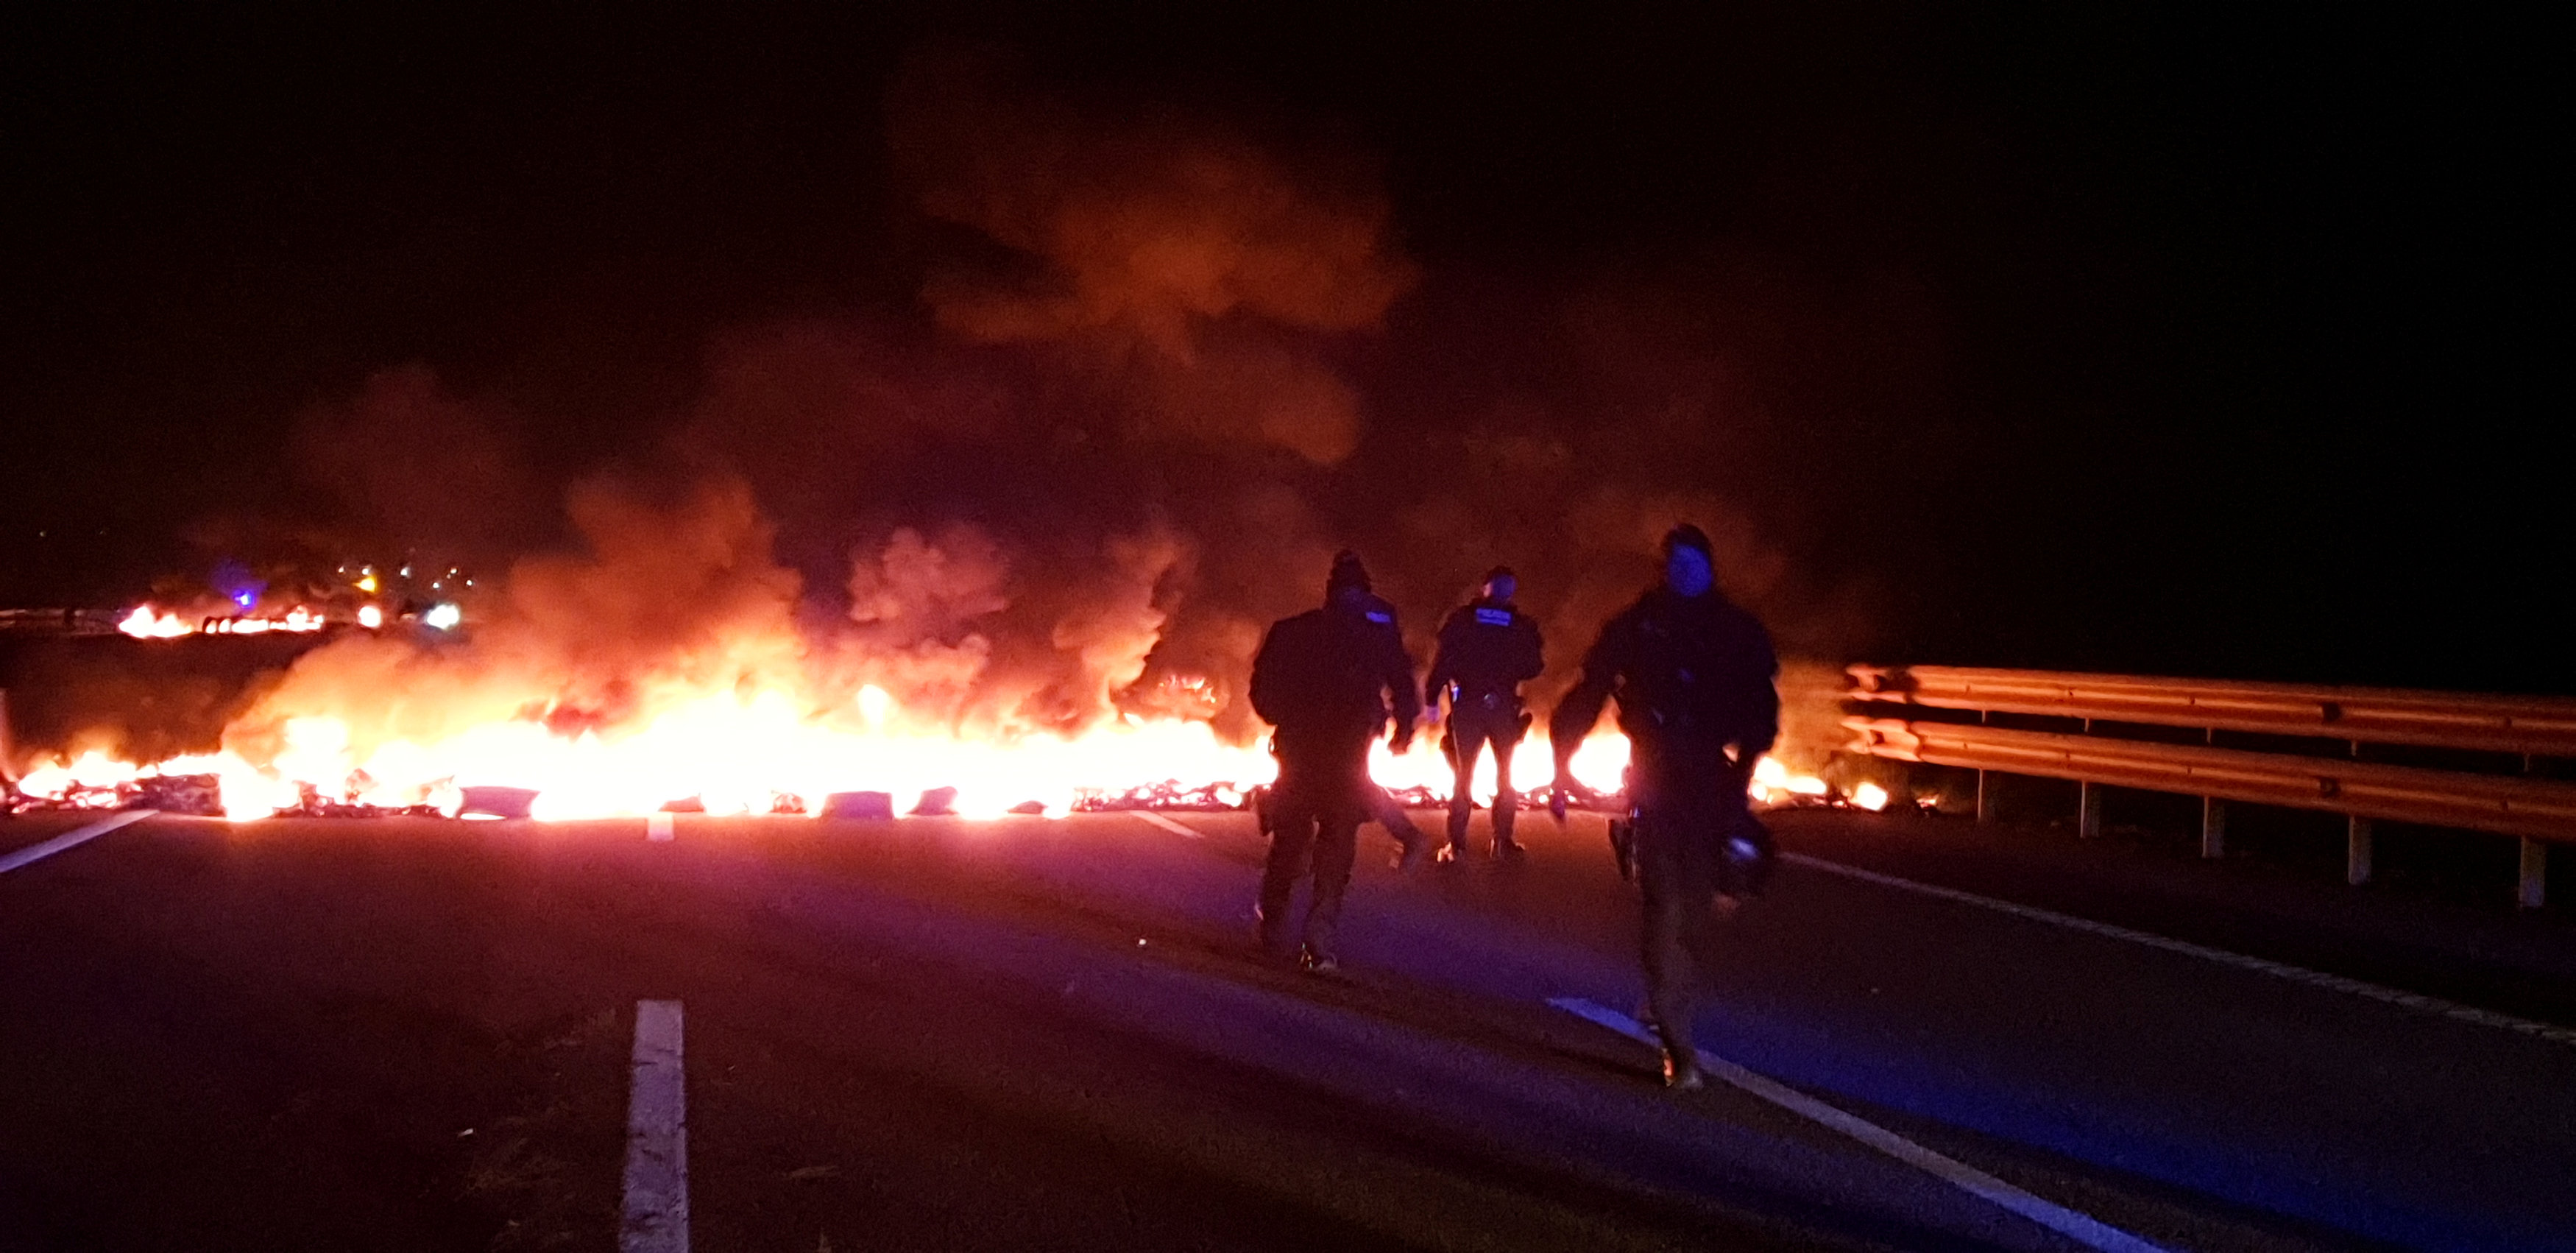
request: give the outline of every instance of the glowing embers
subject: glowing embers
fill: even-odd
[[[1748,791],[1756,803],[1772,807],[1819,807],[1854,808],[1871,812],[1882,812],[1893,798],[1882,784],[1864,780],[1850,786],[1848,792],[1838,789],[1820,776],[1796,773],[1778,759],[1767,756],[1757,762]]]
[[[1,812],[36,810],[105,810],[147,808],[169,813],[209,816],[222,815],[222,786],[218,758],[206,756],[179,757],[145,768],[118,761],[92,749],[67,762],[58,759],[37,766],[19,780]]]
[[[1765,756],[1756,763],[1749,790],[1755,800],[1772,805],[1794,804],[1804,800],[1810,803],[1826,803],[1832,795],[1832,788],[1823,778],[1812,775],[1793,774],[1785,764],[1775,757]]]

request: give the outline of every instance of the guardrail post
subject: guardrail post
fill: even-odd
[[[2205,859],[2218,859],[2224,856],[2225,807],[2223,801],[2213,797],[2203,796],[2200,855]],[[2215,746],[2216,728],[2204,728],[2204,744]]]
[[[2089,839],[2099,837],[2101,827],[2102,786],[2090,780],[2079,780],[2079,838]],[[2083,734],[2092,733],[2093,719],[2085,717],[2082,721]]]
[[[1988,771],[1980,768],[1976,773],[1975,819],[1980,824],[1993,821],[1993,807],[1992,794],[1989,787]],[[1986,725],[1990,722],[1989,711],[1979,710],[1979,725]]]
[[[2545,901],[2547,848],[2545,843],[2525,835],[2520,841],[2518,902],[2523,909],[2540,909]],[[2522,774],[2529,776],[2533,770],[2533,755],[2525,752],[2521,759]]]
[[[2365,885],[2371,880],[2373,872],[2373,824],[2371,819],[2348,815],[2347,883],[2353,886]]]

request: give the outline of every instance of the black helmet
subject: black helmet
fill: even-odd
[[[1703,557],[1713,560],[1713,546],[1707,534],[1695,525],[1684,523],[1674,527],[1663,536],[1662,547],[1664,555],[1669,556],[1676,547],[1686,547],[1697,550]]]
[[[1326,594],[1329,600],[1347,588],[1355,588],[1360,591],[1370,591],[1372,586],[1368,573],[1355,552],[1345,549],[1335,555],[1327,581]]]

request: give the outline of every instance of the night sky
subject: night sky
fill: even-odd
[[[2565,570],[2563,331],[2544,311],[2566,268],[2541,188],[2567,111],[2552,39],[2495,15],[2308,7],[1799,8],[1798,16],[1581,6],[832,6],[690,10],[634,3],[567,16],[383,18],[374,7],[12,15],[0,35],[0,186],[12,244],[0,258],[0,604],[115,606],[222,559],[433,545],[490,559],[559,540],[562,487],[601,470],[672,484],[720,471],[749,481],[811,589],[837,591],[853,548],[892,525],[974,521],[1012,545],[1144,506],[1202,547],[1205,595],[1267,612],[1320,584],[1314,548],[1356,542],[1419,621],[1491,559],[1512,560],[1541,607],[1581,569],[1634,588],[1659,500],[1725,510],[1739,565],[1768,563],[1755,601],[1794,648],[1852,658],[2576,692]],[[1377,221],[1377,249],[1309,289],[1210,315],[1115,311],[1030,331],[1082,264],[1012,235],[1013,224],[1133,195],[1201,153],[1293,186],[1317,248]],[[1202,416],[1264,380],[1352,401],[1356,428]],[[1234,490],[1283,493],[1309,544],[1252,551]],[[777,362],[841,361],[822,401],[789,403]]]

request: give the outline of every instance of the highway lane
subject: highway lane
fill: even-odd
[[[2142,1224],[2182,1220],[2154,1212],[2160,1188],[2355,1234],[2420,1247],[2562,1247],[2575,1241],[2576,1048],[1792,867],[1771,895],[1722,934],[1701,1029],[1704,1044],[1756,1070],[1891,1116],[1938,1146],[1947,1131],[1975,1133],[1962,1155],[2114,1192],[2141,1189]],[[1630,904],[1602,854],[1597,819],[1580,819],[1565,837],[1540,835],[1529,871],[1394,887],[1404,907],[1360,911],[1349,932],[1352,960],[1517,1001],[1576,992],[1617,1007],[1635,1004]],[[1788,814],[1780,822],[1789,848],[1823,844],[1834,826],[1904,830],[1901,819]],[[1081,856],[1037,860],[1033,872],[1116,897],[1136,891]],[[1197,821],[1248,873],[1259,844],[1238,818]],[[1153,895],[1168,904],[1212,894],[1162,886]]]
[[[0,880],[0,1224],[27,1248],[613,1248],[630,1035],[639,998],[687,1004],[692,1215],[701,1248],[1256,1247],[2082,1247],[1840,1135],[1733,1090],[1674,1100],[1651,1088],[1648,1050],[1546,1006],[1551,997],[1634,1005],[1633,920],[1588,819],[1561,835],[1537,825],[1533,864],[1397,881],[1367,858],[1348,937],[1351,978],[1328,982],[1264,968],[1246,955],[1257,838],[1241,815],[1183,815],[1195,838],[1124,815],[997,823],[723,820],[681,815],[670,843],[647,842],[642,825],[146,821]],[[2361,1243],[2543,1248],[2565,1239],[2576,1050],[1797,869],[1720,939],[1703,1035],[1717,1051],[2033,1193],[2169,1248],[2248,1248]]]

